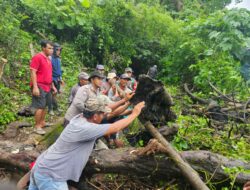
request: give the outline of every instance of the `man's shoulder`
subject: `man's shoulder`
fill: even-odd
[[[80,87],[79,86],[79,91],[81,88],[82,91],[89,90],[91,89],[91,85],[88,84]]]
[[[73,89],[80,88],[81,87],[78,83],[76,84],[71,88]]]
[[[82,96],[83,95],[87,95],[89,92],[91,88],[89,85],[85,85],[80,87],[79,87],[77,91],[77,95],[78,94]]]
[[[46,58],[45,55],[44,55],[40,52],[38,53],[31,58],[43,59],[41,58]]]
[[[99,125],[94,123],[87,121],[87,120],[83,115],[81,112],[80,114],[79,114],[72,118],[69,125],[71,124],[73,128],[74,127],[81,127],[83,129],[87,129],[89,127]],[[98,124],[100,125],[102,124]]]

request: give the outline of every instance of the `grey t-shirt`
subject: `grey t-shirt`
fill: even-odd
[[[69,98],[69,104],[71,104],[72,103],[77,91],[79,91],[77,90],[81,87],[79,83],[75,85],[74,85],[71,90]]]
[[[63,131],[55,143],[39,156],[33,169],[35,171],[43,175],[48,176],[52,178],[56,181],[63,181],[72,180],[78,182],[82,172],[86,164],[93,149],[94,144],[97,138],[102,137],[109,128],[109,124],[97,124],[88,122],[81,114],[73,118],[68,125]]]

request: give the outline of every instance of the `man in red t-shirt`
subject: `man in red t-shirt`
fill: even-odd
[[[45,117],[46,113],[45,109],[48,101],[51,95],[50,93],[51,87],[55,89],[52,83],[52,65],[51,61],[49,57],[53,54],[53,46],[52,42],[46,40],[42,40],[41,43],[42,52],[41,52],[37,54],[33,57],[32,58],[30,65],[31,79],[30,86],[31,84],[32,94],[32,103],[31,107],[36,109],[35,116],[35,127],[34,131],[39,134],[43,135],[46,132],[42,129],[45,125]]]

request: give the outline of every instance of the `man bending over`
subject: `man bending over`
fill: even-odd
[[[86,102],[83,114],[80,114],[71,119],[71,121],[61,134],[55,143],[39,156],[31,172],[31,176],[29,190],[45,190],[49,189],[58,190],[68,190],[67,180],[71,180],[78,182],[82,172],[86,164],[93,149],[94,144],[97,138],[115,133],[123,129],[129,125],[140,113],[145,104],[144,102],[137,104],[130,115],[126,118],[118,121],[112,124],[100,124],[106,114],[110,113],[111,109],[105,106],[99,98],[93,98]]]

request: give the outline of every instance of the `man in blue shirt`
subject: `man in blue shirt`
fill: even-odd
[[[64,83],[62,79],[62,75],[61,64],[60,56],[62,48],[61,47],[58,43],[54,43],[54,51],[52,57],[51,56],[52,68],[53,68],[52,73],[53,82],[56,89],[56,92],[52,93],[52,97],[51,97],[49,102],[48,105],[48,110],[50,115],[54,115],[54,112],[52,111],[59,111],[58,106],[56,99],[56,95],[61,92],[60,91],[61,84],[63,85]]]

